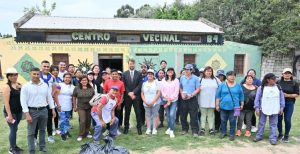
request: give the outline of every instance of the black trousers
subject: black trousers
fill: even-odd
[[[58,131],[59,127],[58,124],[59,120],[59,116],[58,111],[55,107],[56,117],[54,119],[55,130],[56,128]],[[52,115],[52,112],[51,113]]]
[[[125,96],[124,103],[125,101],[125,118],[124,123],[125,127],[123,128],[128,129],[129,129],[129,123],[131,110],[132,106],[134,107],[135,115],[136,115],[137,127],[139,129],[141,129],[142,125],[142,119],[141,106],[143,106],[141,102],[141,98],[139,97],[138,97],[134,100],[132,100],[129,96]]]
[[[256,126],[256,117],[254,113],[252,116],[251,122],[251,126]],[[244,120],[244,124],[246,124],[246,117]]]
[[[117,107],[115,110],[115,115],[119,120],[119,124],[118,125],[119,127],[122,126],[123,120],[123,109],[125,105],[125,103],[124,101],[121,105],[120,111]]]
[[[145,113],[145,109],[143,105],[143,102],[140,98],[140,102],[141,106],[140,104],[141,116],[141,121],[142,125],[145,125],[146,118]]]
[[[215,110],[214,114],[215,112],[215,130],[219,131],[220,129],[221,121],[220,112]]]
[[[175,122],[179,122],[179,120],[181,112],[181,107],[182,101],[180,98],[177,103],[176,117]]]
[[[165,114],[164,113],[164,105],[160,105],[159,114],[159,119],[161,124],[163,124]]]
[[[199,131],[198,113],[199,107],[196,96],[191,98],[192,99],[186,100],[182,100],[181,109],[181,114],[180,118],[182,127],[182,131],[187,131],[189,130],[189,126],[187,120],[188,113],[190,116],[190,123],[192,131],[192,133],[198,133]]]

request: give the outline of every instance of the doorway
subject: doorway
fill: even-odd
[[[99,65],[101,70],[105,70],[105,68],[110,67],[112,69],[116,69],[122,71],[123,71],[123,55],[121,54],[99,54]]]

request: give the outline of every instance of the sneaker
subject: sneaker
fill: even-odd
[[[202,128],[199,133],[199,136],[204,136],[205,134],[205,129]]]
[[[262,140],[261,138],[257,138],[253,139],[253,142],[258,142]]]
[[[256,128],[258,127],[253,126],[251,126],[251,132],[255,133],[255,131],[256,133],[258,129]]]
[[[67,138],[71,138],[72,137],[70,133],[68,132],[67,131],[66,136]]]
[[[246,129],[246,125],[244,123],[242,126],[242,130],[245,130]]]
[[[270,141],[270,144],[273,145],[277,145],[277,142],[275,141]]]
[[[92,138],[92,136],[93,135],[89,134],[88,133],[87,138]]]
[[[151,133],[151,129],[147,129],[146,131],[146,135],[150,135]]]
[[[169,132],[170,138],[175,138],[174,132],[170,130]]]
[[[101,135],[105,136],[108,136],[109,134],[109,130],[105,130],[105,132]]]
[[[221,133],[219,137],[221,139],[225,138],[227,135],[228,134],[223,134]]]
[[[193,137],[195,138],[199,136],[198,135],[197,133],[193,133]]]
[[[289,138],[286,136],[285,135],[282,139],[282,140],[284,143],[288,143],[289,142]]]
[[[215,131],[212,129],[210,129],[209,132],[210,135],[215,135]]]
[[[170,128],[168,128],[165,132],[166,135],[169,135],[170,133]]]
[[[242,133],[241,130],[237,130],[236,132],[236,136],[241,136]]]
[[[277,138],[278,141],[283,139],[283,135],[281,134],[279,134]]]
[[[55,136],[56,135],[56,131],[53,130],[52,132],[52,136]]]
[[[17,146],[14,148],[16,149],[20,152],[23,152],[24,150]]]
[[[10,148],[8,152],[10,154],[19,154],[20,152],[15,148]]]
[[[80,135],[77,139],[77,141],[82,141],[82,137]]]
[[[39,151],[47,153],[45,152],[48,152],[48,149],[45,147],[43,147],[39,149]]]
[[[65,134],[63,134],[61,135],[62,141],[66,141],[67,137]]]
[[[236,140],[235,139],[235,136],[233,135],[231,136],[230,136],[229,140],[232,141]]]
[[[48,138],[48,142],[51,143],[55,143],[54,137],[53,136],[49,136]]]
[[[155,129],[152,130],[152,135],[156,135],[157,134],[157,130]]]
[[[251,136],[251,132],[247,130],[248,131],[246,131],[244,136],[246,137],[250,137]]]
[[[117,135],[121,135],[122,134],[118,129],[117,131]]]
[[[183,135],[185,135],[189,132],[185,131],[182,131],[181,134]]]
[[[61,131],[57,129],[55,132],[57,132],[55,133],[59,135],[60,133],[61,135]]]

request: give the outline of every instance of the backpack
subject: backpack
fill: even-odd
[[[109,100],[109,99],[107,95],[108,94],[102,94],[98,93],[100,94],[95,94],[91,100],[89,102],[90,105],[93,106],[98,105],[101,98],[101,97],[105,96],[107,99],[108,102]]]

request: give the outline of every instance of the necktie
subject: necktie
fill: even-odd
[[[131,82],[132,81],[133,81],[134,74],[133,71],[130,71]]]

